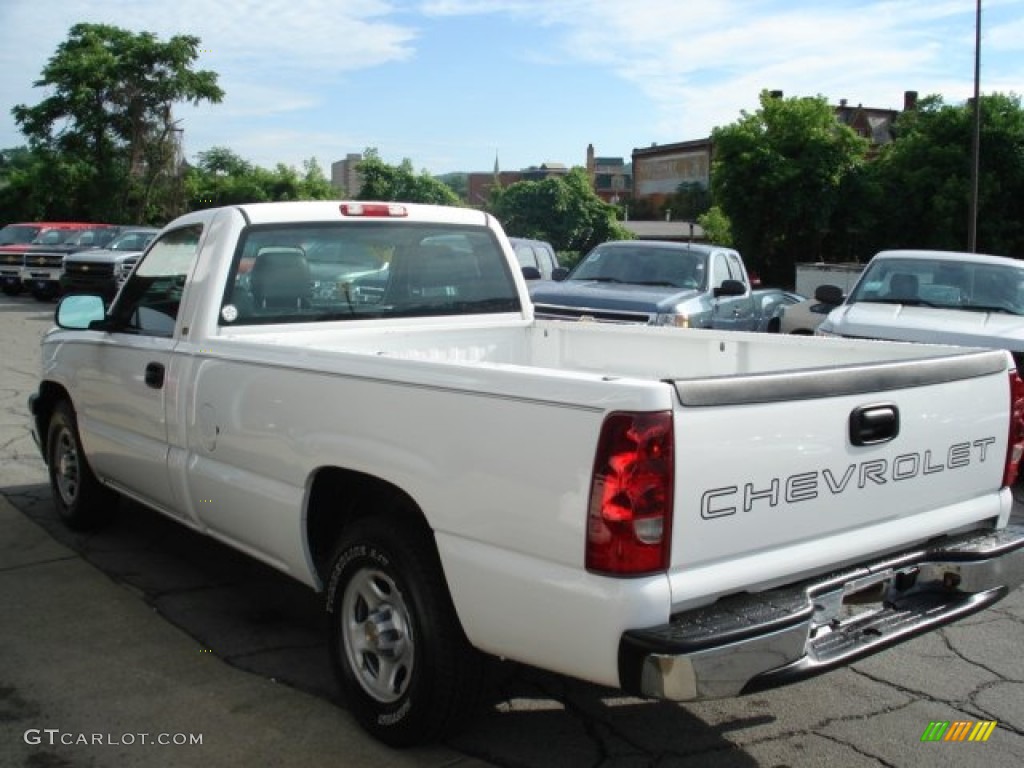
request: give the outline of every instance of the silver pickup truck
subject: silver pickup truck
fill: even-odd
[[[777,289],[754,289],[740,254],[734,250],[713,245],[654,241],[633,240],[608,242],[595,247],[567,274],[558,274],[555,280],[531,284],[530,291],[537,317],[691,328],[778,332],[782,307],[800,301],[803,296]]]

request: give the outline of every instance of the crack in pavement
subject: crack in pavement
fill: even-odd
[[[73,553],[67,556],[35,561],[11,566],[0,567],[0,575],[10,573],[22,571],[37,567],[56,563],[79,560],[78,556]]]
[[[852,666],[849,669],[856,674],[871,681],[890,688],[911,697],[912,701],[904,706],[908,706],[922,701],[944,705],[966,713],[972,717],[985,719],[987,714],[984,709],[978,708],[976,704],[969,699],[989,684],[1006,682],[1002,680],[990,681],[980,685],[967,694],[968,698],[964,700],[948,700],[939,698],[925,691],[916,690],[892,681],[879,677]],[[904,707],[898,707],[891,711],[897,711]],[[836,721],[844,720],[841,718]]]
[[[848,748],[857,754],[874,761],[884,768],[904,768],[900,765],[889,761],[880,756],[868,752],[854,743],[831,734],[816,732],[815,735],[838,745]]]
[[[940,629],[937,633],[948,650],[967,664],[974,666],[987,672],[997,678],[997,682],[1007,682],[1024,683],[1024,680],[1020,680],[1009,678],[985,664],[967,657],[964,653],[954,646],[945,629]]]
[[[271,653],[294,651],[302,651],[315,650],[324,647],[324,641],[316,642],[287,644],[275,646],[269,646],[262,649],[218,656],[223,660],[229,663],[234,664],[239,661],[256,657],[266,654]]]

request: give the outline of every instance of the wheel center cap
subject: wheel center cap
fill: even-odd
[[[406,633],[400,617],[389,604],[382,604],[369,614],[363,626],[365,640],[380,656],[393,659],[399,657],[404,652],[406,641]]]

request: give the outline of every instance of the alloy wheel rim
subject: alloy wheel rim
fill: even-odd
[[[77,448],[69,431],[63,429],[59,434],[57,439],[55,467],[55,474],[58,491],[65,505],[72,505],[77,498],[80,482],[80,468]]]
[[[402,594],[391,577],[379,569],[360,569],[348,583],[343,597],[341,615],[344,649],[349,665],[360,685],[369,696],[382,703],[393,703],[403,696],[411,682],[414,665],[415,648],[408,607]]]

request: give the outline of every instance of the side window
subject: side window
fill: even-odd
[[[728,266],[725,254],[721,253],[715,253],[714,260],[713,287],[720,287],[723,281],[730,278]]]
[[[515,252],[518,260],[521,267],[531,266],[532,267],[539,267],[533,249],[527,244],[517,244],[515,247]]]
[[[110,317],[123,332],[169,337],[173,334],[185,282],[195,263],[202,226],[194,225],[169,232],[157,240],[139,263],[123,288],[110,312]]]
[[[550,274],[552,270],[556,268],[556,262],[554,254],[548,247],[542,245],[541,249],[542,259],[545,265],[541,268],[543,273],[546,269],[546,274]]]
[[[744,275],[744,268],[738,257],[733,254],[729,254],[727,257],[729,268],[729,278],[735,280],[746,283],[746,279]]]

